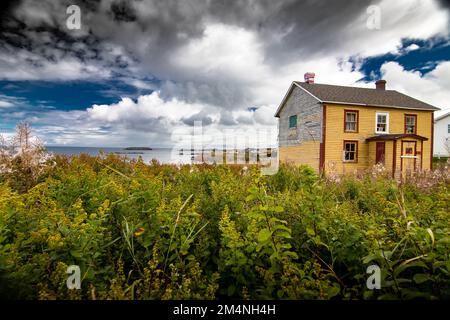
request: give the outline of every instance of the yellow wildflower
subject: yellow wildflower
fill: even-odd
[[[139,228],[135,230],[137,231],[134,232],[134,236],[138,237],[138,236],[142,235],[145,231],[146,230],[142,227]]]

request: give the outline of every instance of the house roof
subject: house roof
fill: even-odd
[[[450,111],[448,112],[447,112],[439,116],[434,119],[435,122],[440,120],[448,116],[450,116]]]
[[[394,90],[384,90],[334,85],[320,84],[315,83],[311,84],[298,81],[294,81],[279,107],[275,115],[277,118],[287,98],[290,94],[294,86],[301,88],[322,103],[329,103],[367,106],[382,107],[396,108],[420,110],[435,111],[440,109],[431,105],[406,95]]]
[[[383,134],[381,135],[377,135],[367,138],[366,137],[366,141],[381,141],[392,140],[396,140],[404,138],[410,138],[427,141],[429,139],[427,138],[419,135],[413,134]]]

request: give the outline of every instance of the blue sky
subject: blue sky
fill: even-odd
[[[153,91],[149,89],[140,89],[119,81],[111,80],[107,80],[99,82],[93,81],[66,81],[60,82],[32,80],[33,81],[6,81],[0,81],[0,90],[5,95],[24,98],[29,105],[61,110],[67,111],[72,110],[84,110],[88,106],[95,104],[112,104],[123,96],[127,96],[135,98],[142,94],[147,94]]]
[[[359,69],[364,75],[363,81],[372,81],[382,77],[381,70],[381,66],[387,62],[393,61],[398,63],[407,71],[418,71],[424,75],[434,70],[439,63],[450,60],[450,42],[444,38],[438,39],[432,38],[427,40],[417,39],[402,39],[398,52],[391,52],[375,56],[366,57]]]
[[[449,12],[443,2],[428,0],[406,1],[347,1],[345,5],[321,1],[312,3],[290,0],[281,3],[267,2],[233,1],[225,9],[220,1],[125,1],[105,0],[87,7],[81,1],[81,30],[69,30],[66,25],[68,1],[20,1],[2,16],[0,48],[0,132],[9,136],[18,121],[30,121],[40,139],[49,145],[94,146],[125,146],[130,145],[169,146],[174,144],[174,132],[182,134],[190,132],[193,121],[202,121],[206,131],[212,136],[226,130],[276,129],[276,120],[273,116],[291,81],[302,80],[305,71],[316,72],[316,82],[367,87],[374,87],[373,81],[382,78],[387,80],[387,88],[400,91],[444,109],[450,108],[450,61]],[[374,5],[380,11],[380,26],[375,28],[368,26],[371,16],[369,7]]]

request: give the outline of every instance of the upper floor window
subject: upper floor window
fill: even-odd
[[[375,132],[378,133],[389,133],[389,113],[383,112],[377,112],[376,115],[376,121]]]
[[[417,115],[406,114],[405,117],[405,133],[416,134],[417,124]]]
[[[297,126],[297,115],[293,115],[289,117],[289,128],[296,128]]]
[[[358,132],[358,124],[359,112],[356,110],[345,110],[344,121],[344,132]]]
[[[345,162],[357,162],[358,156],[358,141],[344,141],[343,160]]]

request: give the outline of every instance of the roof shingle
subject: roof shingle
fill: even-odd
[[[440,109],[431,105],[401,93],[394,90],[384,90],[364,88],[343,86],[320,84],[311,84],[303,82],[294,81],[295,84],[301,87],[323,102],[335,103],[364,105],[382,107],[389,107],[411,109],[435,111]]]

